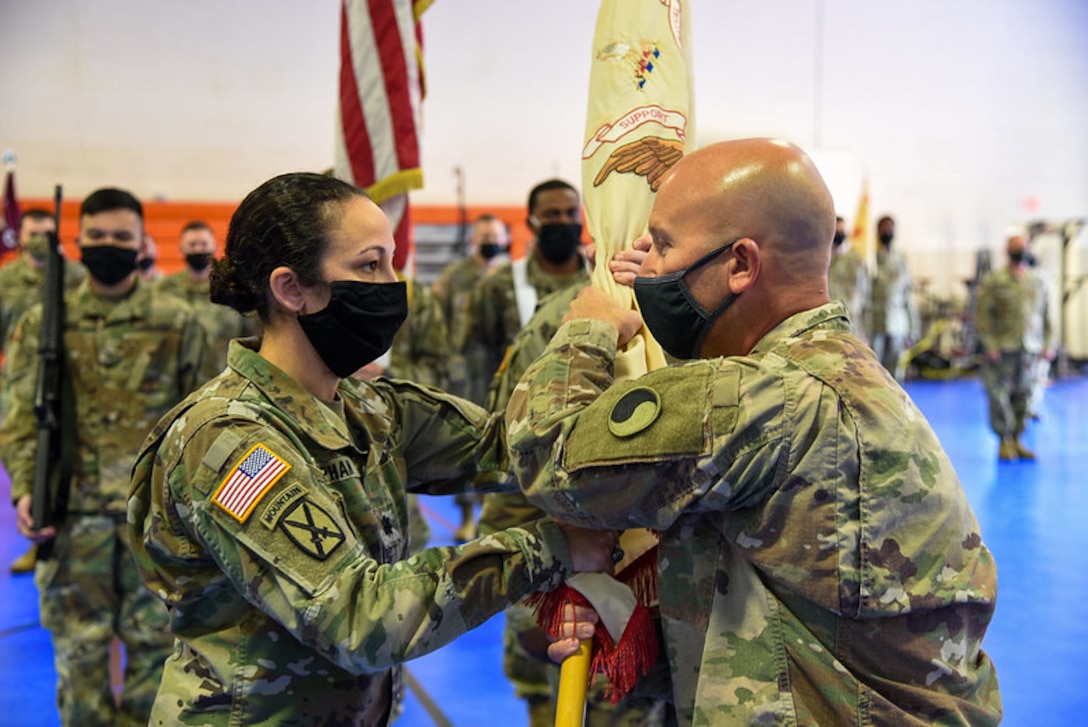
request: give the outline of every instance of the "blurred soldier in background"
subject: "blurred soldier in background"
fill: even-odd
[[[179,249],[186,263],[185,269],[167,276],[159,282],[160,289],[183,298],[193,306],[201,323],[206,330],[214,355],[214,368],[219,372],[226,366],[228,343],[234,338],[256,335],[259,331],[259,325],[255,317],[248,318],[225,306],[213,303],[210,299],[210,275],[211,263],[217,256],[218,244],[213,231],[208,224],[202,221],[194,221],[187,224],[182,230],[179,241]]]
[[[1035,454],[1021,442],[1040,359],[1050,360],[1052,329],[1048,306],[1049,297],[1045,280],[1028,265],[1028,241],[1023,235],[1013,234],[1006,241],[1007,265],[988,274],[980,284],[977,302],[975,326],[983,353],[982,374],[988,398],[990,425],[1000,438],[998,454],[1000,460],[1035,459]]]
[[[912,294],[913,281],[905,260],[892,246],[895,235],[895,220],[889,216],[879,218],[877,229],[879,244],[877,252],[876,271],[872,282],[871,301],[871,315],[872,325],[870,342],[883,366],[901,382],[906,372],[900,361],[911,342],[918,339],[920,324],[918,312]]]
[[[864,340],[868,339],[868,331],[871,325],[869,311],[870,282],[865,260],[850,246],[843,216],[837,216],[832,255],[828,277],[829,295],[832,300],[841,300],[846,306],[850,317],[852,333]]]

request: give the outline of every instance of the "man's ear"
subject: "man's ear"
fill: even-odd
[[[304,289],[295,271],[286,266],[279,266],[272,271],[269,277],[269,288],[275,302],[287,311],[298,314],[305,308],[305,300]]]
[[[529,214],[526,220],[526,224],[530,231],[534,237],[539,236],[540,232],[540,226],[539,221],[534,214]]]
[[[730,268],[729,277],[729,289],[734,294],[740,294],[750,289],[755,283],[758,278],[761,267],[761,253],[757,243],[750,238],[742,238],[734,244],[732,251],[733,264]]]

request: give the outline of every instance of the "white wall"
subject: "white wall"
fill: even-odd
[[[1073,0],[697,0],[693,1],[697,143],[750,135],[781,135],[808,149],[822,166],[844,216],[853,215],[863,174],[871,181],[873,215],[889,212],[897,216],[900,242],[917,274],[940,292],[959,292],[973,270],[976,249],[997,249],[1009,224],[1035,218],[1062,220],[1088,214],[1088,2]],[[148,198],[234,200],[277,171],[331,167],[338,50],[339,0],[0,0],[0,149],[13,148],[19,156],[18,185],[21,196],[47,196],[57,181],[74,197],[106,183],[125,186]],[[557,174],[578,184],[590,47],[597,3],[590,0],[438,0],[424,17],[428,95],[424,103],[424,189],[412,196],[418,202],[455,203],[454,166],[464,169],[469,202],[519,204],[533,183]]]

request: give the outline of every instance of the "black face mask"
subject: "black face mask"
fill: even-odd
[[[731,293],[711,312],[697,302],[683,279],[689,273],[710,262],[731,248],[736,240],[709,253],[684,270],[657,277],[636,277],[634,281],[634,292],[646,325],[654,337],[666,352],[677,359],[692,359],[698,357],[704,340],[716,319],[732,304],[737,296]]]
[[[837,231],[834,235],[833,242],[836,247],[840,246],[845,241],[846,237],[846,233]]]
[[[1028,259],[1024,251],[1015,251],[1008,254],[1011,262],[1016,265],[1020,265]]]
[[[401,281],[390,283],[371,283],[359,281],[336,281],[331,283],[331,295],[329,303],[325,308],[312,314],[298,316],[299,324],[322,360],[339,378],[346,378],[363,366],[375,360],[389,349],[397,332],[406,319],[408,312],[406,283]]]
[[[879,236],[879,241],[886,247],[890,246],[894,238],[894,233],[880,233]]]
[[[133,249],[122,248],[111,245],[101,245],[81,248],[81,261],[87,268],[91,276],[100,282],[108,286],[112,286],[121,282],[137,269],[137,251]]]
[[[505,247],[496,243],[482,243],[479,248],[479,254],[486,260],[490,260],[494,258],[498,255],[506,251]]]
[[[207,269],[211,262],[211,255],[208,253],[190,253],[184,257],[189,268],[198,273],[202,272]]]
[[[576,254],[580,241],[583,226],[579,223],[549,223],[541,226],[537,241],[537,247],[545,260],[552,264],[558,265],[570,261]]]

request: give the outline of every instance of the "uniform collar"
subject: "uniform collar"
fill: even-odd
[[[149,317],[152,298],[151,287],[136,275],[136,284],[130,292],[120,297],[109,297],[101,295],[94,291],[89,277],[82,282],[72,295],[72,303],[70,308],[78,317],[104,319],[112,323],[130,320],[137,320]]]
[[[285,417],[301,426],[309,437],[325,449],[334,450],[355,445],[344,417],[338,415],[334,407],[321,402],[295,380],[258,353],[259,338],[231,340],[228,350],[228,366],[240,374],[261,392]]]
[[[845,304],[837,299],[826,304],[794,314],[781,322],[756,343],[748,356],[756,356],[765,354],[787,339],[798,337],[810,330],[818,327],[822,328],[850,332],[850,327]]]

